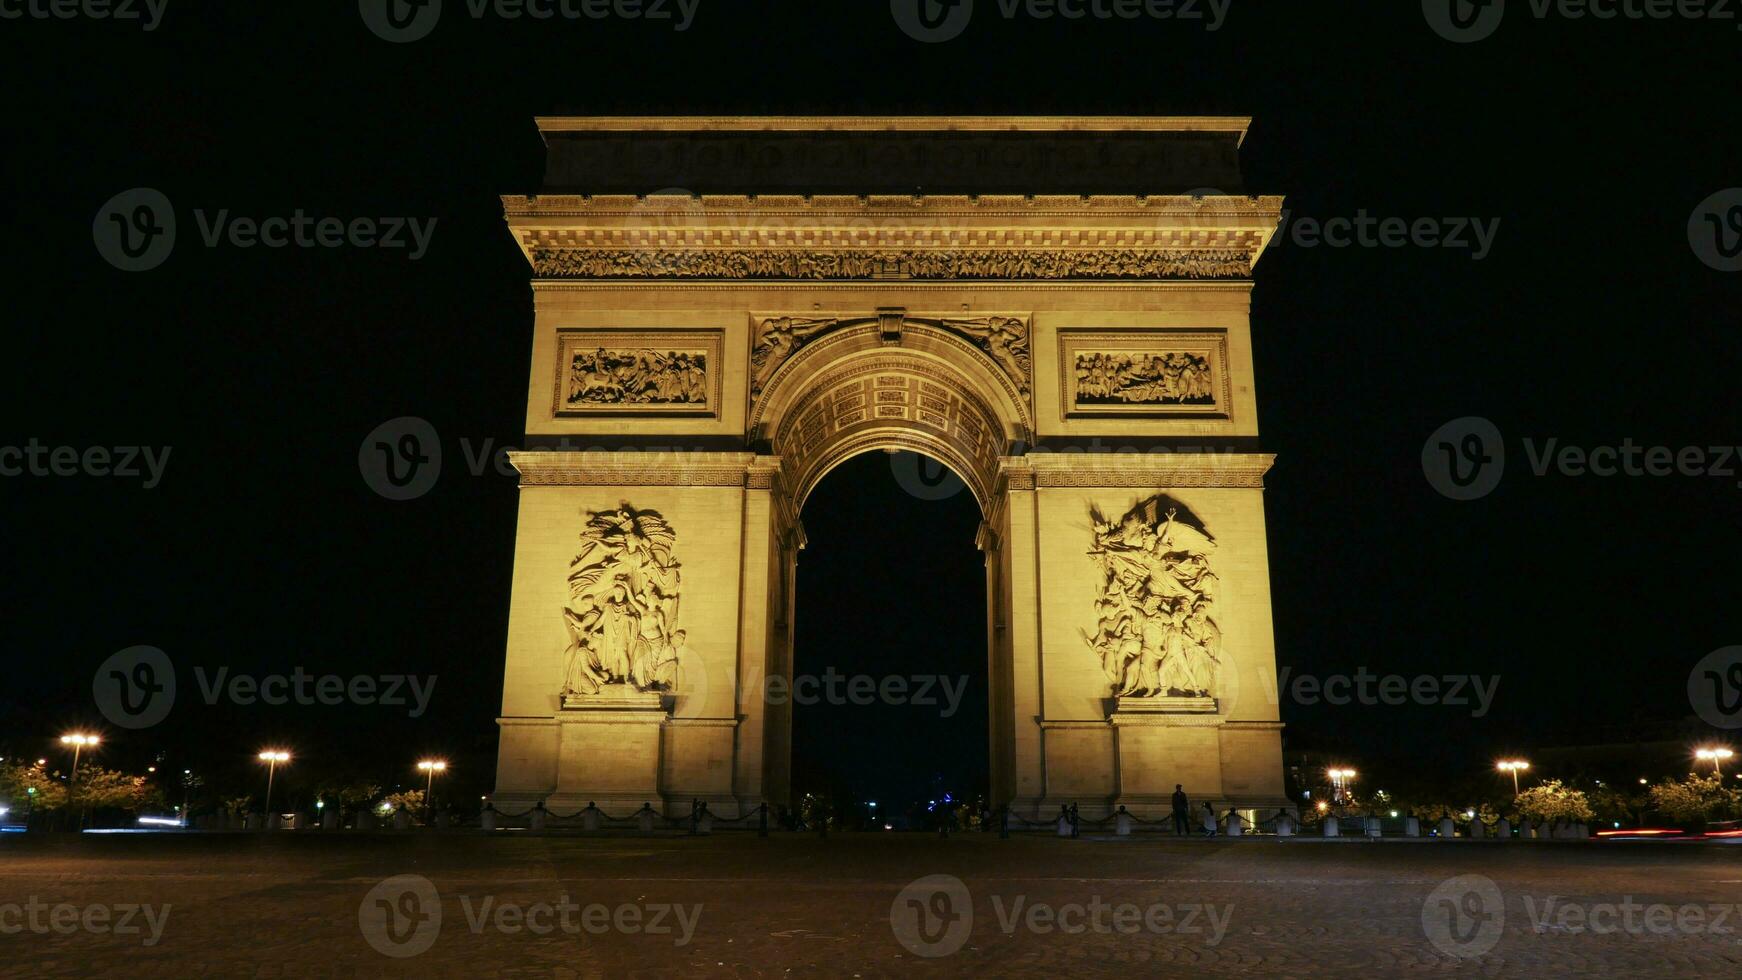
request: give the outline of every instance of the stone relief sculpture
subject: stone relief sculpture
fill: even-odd
[[[687,634],[676,627],[680,592],[680,566],[671,555],[676,535],[658,511],[635,509],[625,501],[615,510],[589,511],[587,525],[580,533],[583,549],[570,563],[569,586],[570,602],[563,612],[569,635],[563,691],[565,698],[599,695],[615,684],[620,691],[648,692],[673,691]]]
[[[1100,353],[1078,352],[1075,359],[1076,401],[1079,405],[1148,404],[1213,405],[1216,400],[1211,364],[1208,358],[1195,353],[1177,351],[1164,353]]]
[[[941,326],[973,339],[998,363],[1018,386],[1024,396],[1028,395],[1031,370],[1027,324],[1022,319],[1000,316],[989,316],[971,319],[946,319],[939,321]]]
[[[966,338],[988,354],[1025,398],[1030,394],[1032,373],[1028,321],[1021,317],[995,315],[971,318],[942,318],[909,316],[897,311],[898,323],[918,324],[948,330]],[[817,319],[782,316],[758,320],[752,354],[752,397],[758,396],[779,367],[801,347],[817,336],[836,328],[880,321],[880,316]]]
[[[706,355],[700,352],[660,351],[648,349],[601,349],[577,350],[572,353],[567,380],[566,404],[570,406],[638,404],[684,404],[707,405]]]
[[[1241,249],[1020,249],[893,250],[847,249],[838,250],[702,249],[634,250],[538,247],[531,249],[531,261],[538,278],[587,278],[801,279],[809,280],[893,277],[929,280],[970,279],[1244,279],[1251,277],[1253,256]]]
[[[1100,660],[1115,696],[1122,698],[1210,698],[1216,689],[1222,637],[1214,615],[1218,579],[1209,566],[1215,541],[1202,529],[1180,518],[1178,505],[1162,494],[1139,503],[1116,522],[1107,520],[1093,507],[1094,547],[1087,553],[1100,571],[1095,632],[1081,631],[1085,641]]]
[[[836,318],[815,319],[792,317],[775,317],[762,320],[752,353],[752,395],[759,394],[776,369],[793,353],[811,338],[838,325],[840,321]]]

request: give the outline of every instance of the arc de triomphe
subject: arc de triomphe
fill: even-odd
[[[1220,809],[1284,807],[1262,484],[1273,458],[1259,451],[1249,316],[1253,266],[1280,222],[1281,198],[1243,195],[1237,155],[1249,121],[1241,118],[541,118],[548,159],[543,193],[504,198],[507,223],[531,265],[536,312],[524,450],[513,455],[521,485],[495,805],[683,809],[700,797],[722,812],[788,799],[791,741],[789,687],[807,654],[792,647],[803,505],[820,478],[851,455],[905,448],[948,464],[978,498],[986,573],[992,800],[1031,817],[1074,801],[1092,814],[1122,804],[1142,815],[1165,811],[1175,783]]]

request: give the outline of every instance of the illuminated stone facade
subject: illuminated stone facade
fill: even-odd
[[[541,119],[552,152],[547,194],[505,198],[506,221],[534,269],[535,319],[516,548],[496,800],[504,809],[540,800],[563,813],[594,801],[617,810],[650,801],[680,813],[697,797],[725,812],[789,799],[790,708],[764,700],[765,678],[807,670],[792,637],[805,497],[828,470],[862,451],[905,448],[947,463],[980,501],[988,590],[987,627],[993,800],[1032,817],[1076,801],[1090,814],[1120,805],[1154,816],[1179,782],[1195,800],[1254,810],[1284,806],[1262,484],[1272,458],[1259,452],[1249,319],[1252,268],[1279,223],[1281,199],[1200,190],[1213,180],[1235,187],[1244,119],[661,119]],[[987,192],[976,193],[977,154],[1002,147],[1057,166],[1035,169],[1033,193],[1009,194],[1011,175],[985,165]],[[889,193],[907,167],[924,192]],[[648,194],[612,167],[643,167]],[[741,165],[765,146],[768,175]],[[1138,160],[1162,160],[1155,187]],[[1110,145],[1131,155],[1098,164]]]

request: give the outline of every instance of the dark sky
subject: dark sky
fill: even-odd
[[[469,470],[466,453],[520,442],[531,335],[529,272],[502,225],[497,194],[536,191],[542,161],[534,114],[923,113],[1241,114],[1256,117],[1242,157],[1251,192],[1287,194],[1293,216],[1499,220],[1490,254],[1446,248],[1274,248],[1258,265],[1254,325],[1263,445],[1280,456],[1267,490],[1279,661],[1297,672],[1499,675],[1497,698],[1484,719],[1451,708],[1337,708],[1284,703],[1291,745],[1351,745],[1371,754],[1484,758],[1491,748],[1590,739],[1599,725],[1672,726],[1690,714],[1685,683],[1696,660],[1742,638],[1736,615],[1742,500],[1738,477],[1533,477],[1522,440],[1705,447],[1742,442],[1735,388],[1742,345],[1742,274],[1712,271],[1693,254],[1686,227],[1697,203],[1742,181],[1737,22],[1537,19],[1520,3],[1490,39],[1460,46],[1434,35],[1415,2],[1334,5],[1236,0],[1219,31],[1168,21],[1003,19],[989,0],[955,41],[920,45],[896,28],[887,3],[703,2],[689,31],[639,22],[473,20],[455,1],[428,39],[392,46],[368,33],[354,4],[170,3],[158,27],[40,19],[0,20],[0,74],[9,97],[4,168],[6,402],[0,445],[172,447],[161,486],[114,478],[3,477],[0,744],[33,755],[64,727],[93,724],[91,673],[115,650],[146,643],[168,650],[181,672],[210,671],[437,675],[430,711],[417,720],[387,709],[210,708],[185,695],[171,719],[144,735],[113,734],[110,761],[137,765],[151,752],[236,774],[271,740],[296,746],[301,774],[350,768],[392,782],[425,750],[462,760],[455,789],[481,793],[490,782],[515,520],[513,479]],[[941,610],[958,609],[975,644],[982,589],[970,515],[947,534],[930,518],[882,522],[876,540],[817,527],[800,586],[826,581],[827,561],[865,564],[862,595],[801,591],[800,633],[862,601],[887,611],[890,637],[929,632]],[[429,251],[203,248],[192,210],[250,215],[416,216],[438,220]],[[185,223],[175,255],[151,273],[117,272],[92,247],[92,216],[115,193],[143,185],[166,193]],[[409,503],[383,500],[359,478],[357,448],[371,428],[405,414],[431,421],[447,460],[436,490]],[[1419,462],[1426,437],[1449,419],[1487,417],[1507,439],[1508,475],[1486,499],[1457,503],[1432,490]],[[818,498],[875,510],[900,492],[873,480],[824,483]],[[910,759],[936,732],[889,723],[890,759]],[[940,599],[907,602],[916,573]],[[945,545],[971,548],[965,562],[929,554]]]

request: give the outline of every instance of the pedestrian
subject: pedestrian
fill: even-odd
[[[1183,784],[1176,784],[1176,788],[1172,796],[1172,808],[1174,832],[1176,836],[1188,836],[1188,823],[1189,803],[1187,795],[1183,791]]]
[[[1201,817],[1204,837],[1217,837],[1217,821],[1216,816],[1210,803],[1206,802],[1202,805]]]

